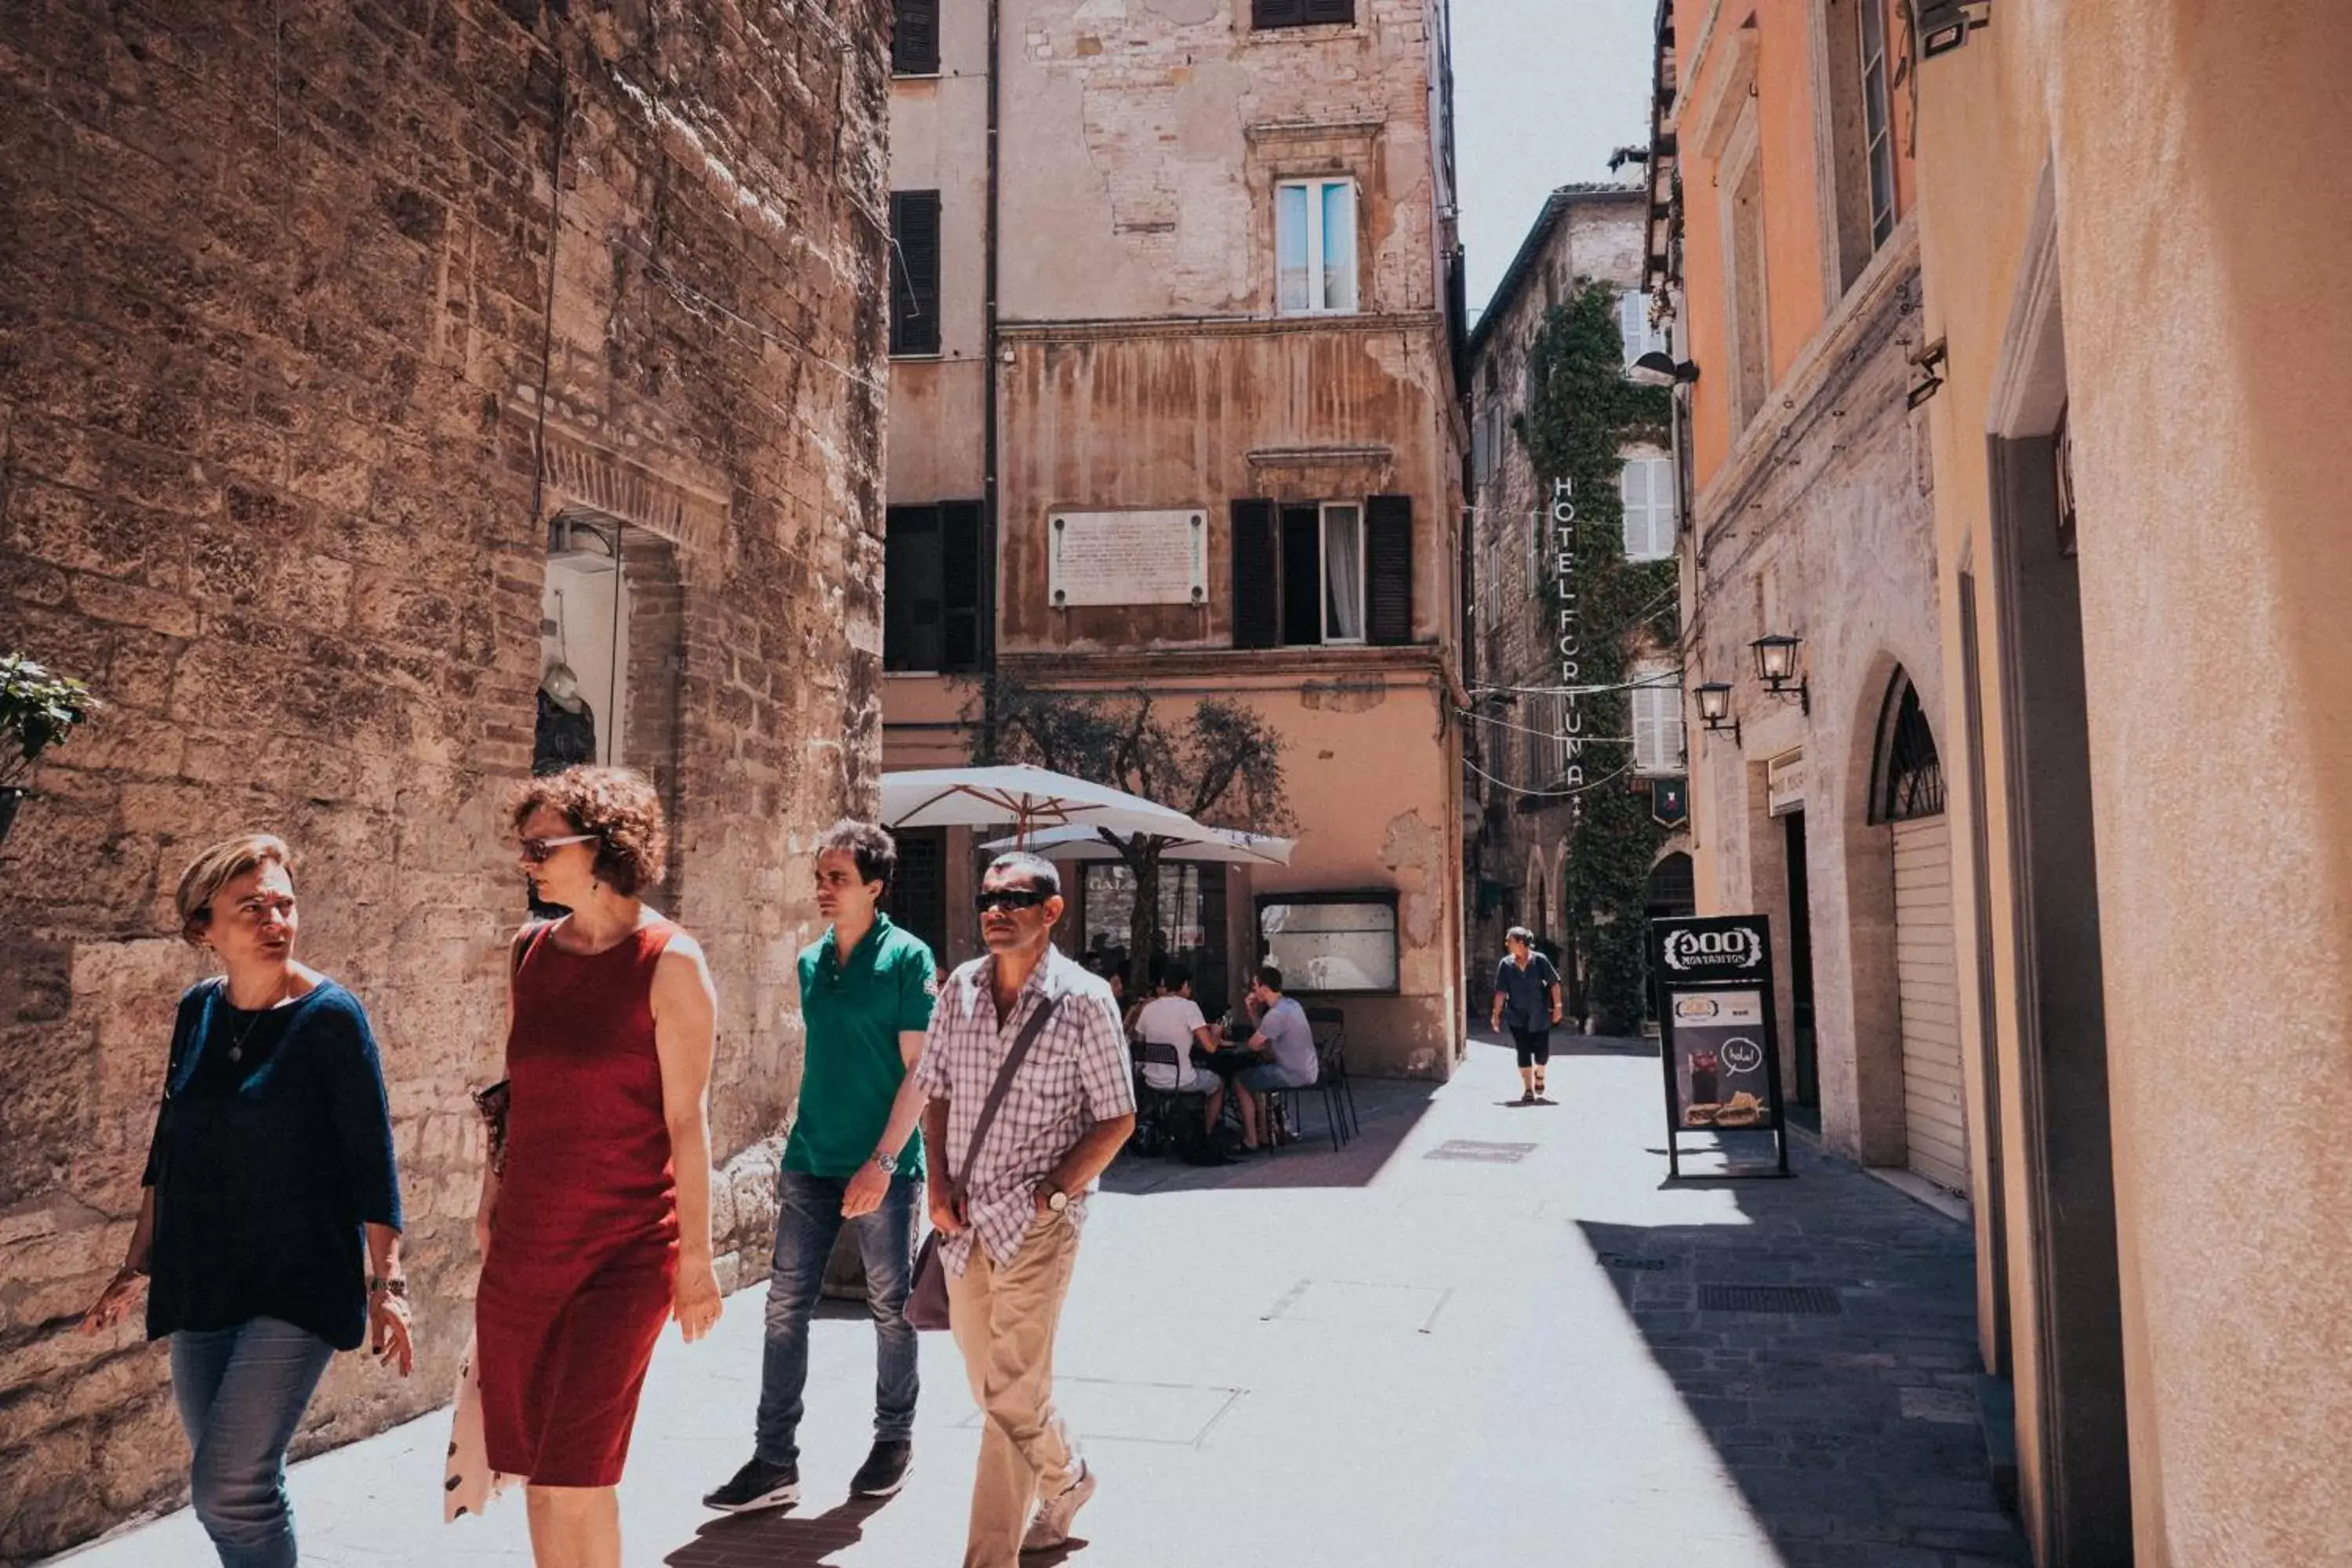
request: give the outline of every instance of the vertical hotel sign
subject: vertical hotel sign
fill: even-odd
[[[1568,763],[1559,782],[1564,790],[1580,791],[1584,785],[1583,753],[1583,716],[1580,693],[1581,642],[1571,480],[1564,477],[1555,479],[1549,510],[1547,531],[1556,589],[1557,622],[1554,633],[1559,660],[1559,683],[1562,690],[1560,709],[1560,739]],[[1570,797],[1571,826],[1580,821],[1581,794]]]

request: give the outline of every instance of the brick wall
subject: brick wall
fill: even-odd
[[[94,1342],[67,1332],[122,1252],[176,993],[203,972],[167,921],[170,887],[194,848],[239,826],[274,826],[303,854],[304,957],[352,986],[372,1008],[390,1074],[425,1360],[404,1384],[342,1357],[312,1406],[303,1448],[352,1439],[446,1398],[473,1288],[470,1222],[481,1151],[466,1091],[496,1075],[504,939],[522,912],[499,804],[530,763],[547,517],[571,506],[621,519],[667,566],[643,582],[638,613],[673,623],[675,706],[629,719],[632,732],[669,742],[679,916],[709,946],[723,1009],[714,1106],[721,1226],[739,1245],[764,1228],[770,1149],[798,1083],[791,950],[809,934],[804,846],[815,827],[870,795],[877,763],[886,7],[877,0],[628,0],[592,9],[516,0],[280,0],[274,5],[20,0],[0,16],[0,641],[90,680],[109,707],[46,766],[0,866],[0,1560],[46,1552],[174,1496],[185,1469],[161,1353],[131,1330]]]

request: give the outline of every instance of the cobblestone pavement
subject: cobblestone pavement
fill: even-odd
[[[1240,1568],[1251,1564],[1536,1565],[1553,1568],[1983,1568],[2028,1562],[2012,1523],[1996,1506],[1974,1417],[1969,1238],[1964,1228],[1843,1163],[1798,1149],[1795,1180],[1666,1185],[1654,1047],[1561,1037],[1550,1076],[1557,1106],[1519,1109],[1509,1053],[1482,1040],[1450,1085],[1359,1084],[1362,1134],[1341,1154],[1312,1142],[1228,1169],[1123,1160],[1094,1207],[1057,1353],[1063,1403],[1102,1479],[1071,1550],[1029,1561],[1107,1568]],[[694,1348],[666,1340],[650,1379],[623,1499],[627,1563],[696,1568],[804,1563],[905,1567],[957,1561],[978,1428],[958,1361],[945,1335],[926,1335],[916,1474],[898,1499],[852,1505],[845,1490],[868,1439],[872,1337],[854,1308],[831,1309],[816,1328],[803,1447],[806,1503],[786,1515],[720,1520],[696,1503],[747,1454],[759,1356],[760,1293],[734,1297],[714,1338]],[[444,1528],[436,1500],[446,1419],[434,1416],[296,1467],[291,1485],[311,1568],[529,1564],[520,1500]],[[198,1568],[212,1557],[185,1513],[126,1529],[69,1559],[75,1568]],[[1701,1301],[1710,1286],[1821,1286],[1825,1315],[1727,1311]]]

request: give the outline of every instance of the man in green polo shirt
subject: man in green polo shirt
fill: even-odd
[[[787,1505],[799,1500],[796,1435],[803,1409],[810,1320],[838,1231],[846,1223],[857,1235],[877,1339],[876,1444],[851,1484],[854,1495],[877,1498],[895,1493],[907,1478],[918,1385],[918,1335],[903,1315],[911,1278],[915,1219],[925,1185],[919,1121],[924,1100],[908,1070],[920,1054],[936,993],[936,966],[929,947],[877,910],[897,870],[895,843],[875,824],[843,821],[821,838],[815,867],[817,904],[832,929],[799,956],[799,978],[806,1050],[797,1112],[783,1159],[754,1455],[730,1481],[704,1497],[706,1506],[736,1513]]]

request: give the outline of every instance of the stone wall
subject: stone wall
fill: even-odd
[[[313,1405],[300,1448],[349,1441],[446,1398],[473,1290],[472,1215],[482,1150],[467,1090],[496,1076],[505,940],[524,911],[499,805],[530,761],[547,520],[564,510],[626,525],[632,569],[656,542],[676,585],[649,581],[642,609],[676,619],[667,715],[633,689],[629,733],[667,739],[651,764],[677,807],[673,910],[708,946],[722,1004],[714,1114],[723,1248],[758,1244],[800,1058],[791,955],[813,933],[804,854],[816,827],[871,796],[877,764],[887,7],[877,0],[632,0],[591,9],[526,0],[283,0],[272,6],[25,0],[0,17],[0,640],[91,682],[107,710],[40,770],[0,867],[0,1558],[25,1560],[173,1499],[185,1469],[161,1353],[132,1327],[97,1341],[69,1331],[123,1251],[176,994],[203,972],[168,921],[170,889],[193,850],[237,826],[275,827],[303,855],[304,957],[352,986],[372,1009],[390,1076],[424,1360],[406,1384],[342,1357]]]

